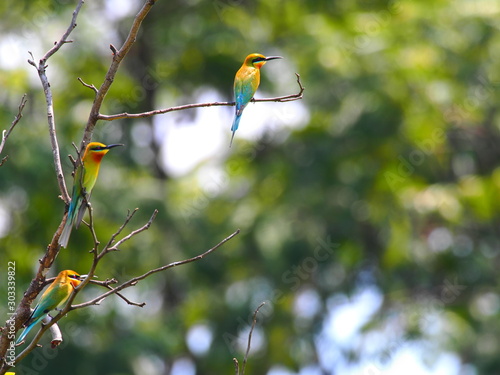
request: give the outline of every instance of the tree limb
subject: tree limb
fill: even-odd
[[[130,114],[126,112],[118,114],[110,115],[98,114],[98,120],[110,121],[128,118],[141,118],[150,117],[175,111],[204,107],[221,106],[234,106],[236,102],[220,102],[200,103],[183,105],[162,109],[133,114]],[[301,83],[299,74],[295,73],[297,78],[297,82],[299,86],[299,92],[295,94],[271,98],[256,99],[254,97],[250,102],[286,102],[298,100],[303,98],[303,93],[305,89]]]

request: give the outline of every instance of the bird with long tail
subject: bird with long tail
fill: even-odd
[[[119,146],[124,146],[121,144],[115,144],[107,145],[97,142],[92,142],[87,145],[81,161],[76,170],[74,177],[74,182],[72,194],[72,199],[68,211],[67,219],[58,242],[62,247],[67,247],[73,225],[78,229],[81,222],[91,195],[92,190],[95,184],[97,179],[102,158],[108,153],[110,149]]]
[[[24,324],[25,329],[16,341],[16,345],[23,341],[32,328],[38,323],[43,320],[50,311],[64,305],[73,291],[87,275],[80,275],[74,271],[70,270],[65,270],[60,272],[56,278],[43,294],[38,303],[27,320]]]
[[[283,57],[277,56],[272,56],[266,57],[262,54],[254,53],[247,56],[239,70],[237,71],[234,82],[235,112],[235,117],[231,127],[232,135],[230,145],[231,147],[236,130],[238,129],[242,113],[244,109],[254,96],[255,93],[260,83],[260,68],[268,61],[276,59],[280,59]]]

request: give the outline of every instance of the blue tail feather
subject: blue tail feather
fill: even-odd
[[[233,123],[231,127],[232,135],[231,139],[230,146],[231,147],[236,130],[238,129],[241,117],[241,113],[236,115],[234,119]]]
[[[70,205],[65,225],[62,232],[58,242],[62,247],[66,248],[68,244],[71,233],[77,210],[76,205],[77,207],[77,198],[74,197]]]
[[[29,324],[23,331],[22,333],[16,341],[16,345],[23,341],[32,328],[45,317],[46,314],[43,315],[34,321]]]

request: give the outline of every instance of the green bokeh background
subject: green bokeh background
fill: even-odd
[[[200,254],[240,227],[242,233],[206,259],[152,276],[124,294],[147,306],[133,308],[114,296],[95,307],[71,314],[60,323],[67,340],[55,353],[45,345],[16,368],[18,374],[188,374],[193,365],[197,374],[233,373],[232,357],[243,358],[250,316],[265,299],[246,373],[265,374],[280,370],[301,374],[360,373],[371,364],[382,371],[401,350],[410,346],[430,370],[446,352],[456,362],[447,374],[493,374],[500,368],[498,271],[500,244],[499,162],[500,8],[496,1],[327,1],[159,0],[145,21],[137,41],[120,70],[104,104],[102,113],[136,112],[195,102],[199,88],[212,88],[229,101],[234,74],[246,54],[254,52],[283,55],[291,70],[269,76],[264,68],[262,86],[276,95],[297,92],[293,71],[299,72],[306,90],[302,103],[307,109],[307,123],[293,129],[274,124],[257,142],[237,138],[234,146],[182,176],[171,176],[160,159],[164,146],[149,134],[138,140],[137,126],[153,128],[153,120],[99,122],[93,138],[106,143],[123,142],[127,147],[113,150],[106,158],[92,199],[97,234],[103,243],[117,230],[129,209],[141,208],[128,228],[143,226],[156,207],[160,211],[152,227],[101,261],[97,276],[123,281],[158,266]],[[0,169],[0,252],[5,276],[7,261],[15,260],[18,298],[23,294],[64,213],[55,177],[48,134],[44,98],[35,70],[25,62],[31,50],[38,59],[65,31],[76,3],[72,1],[37,0],[1,3],[0,128],[8,128],[23,92],[29,97],[23,118],[3,149],[10,159]],[[119,47],[127,34],[139,1],[86,2],[70,39],[74,40],[50,59],[47,71],[52,86],[61,152],[69,186],[71,142],[79,144],[93,96],[76,78],[99,86],[110,63],[109,43]],[[376,302],[359,305],[368,315],[361,325],[353,318],[356,333],[346,342],[338,342],[328,329],[337,310],[369,291]],[[85,227],[73,233],[70,247],[59,254],[52,274],[69,268],[85,273],[90,264],[91,235]],[[211,336],[210,345],[203,353],[195,353],[185,339],[195,326]],[[200,182],[199,174],[206,165],[215,165],[223,179],[214,191]],[[97,295],[99,290],[91,285],[77,298],[80,302]],[[274,103],[284,123],[291,104]],[[186,116],[203,116],[207,108],[182,113]],[[9,63],[9,51],[22,58],[20,64]],[[3,275],[0,296],[6,295]]]

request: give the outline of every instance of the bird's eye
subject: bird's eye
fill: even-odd
[[[69,275],[69,277],[75,279],[79,279],[79,276],[77,275]]]
[[[103,150],[104,148],[100,146],[96,146],[92,148],[92,150],[97,151]]]
[[[258,62],[266,60],[265,59],[261,57],[256,57],[258,58],[254,58],[252,62],[254,63]]]

